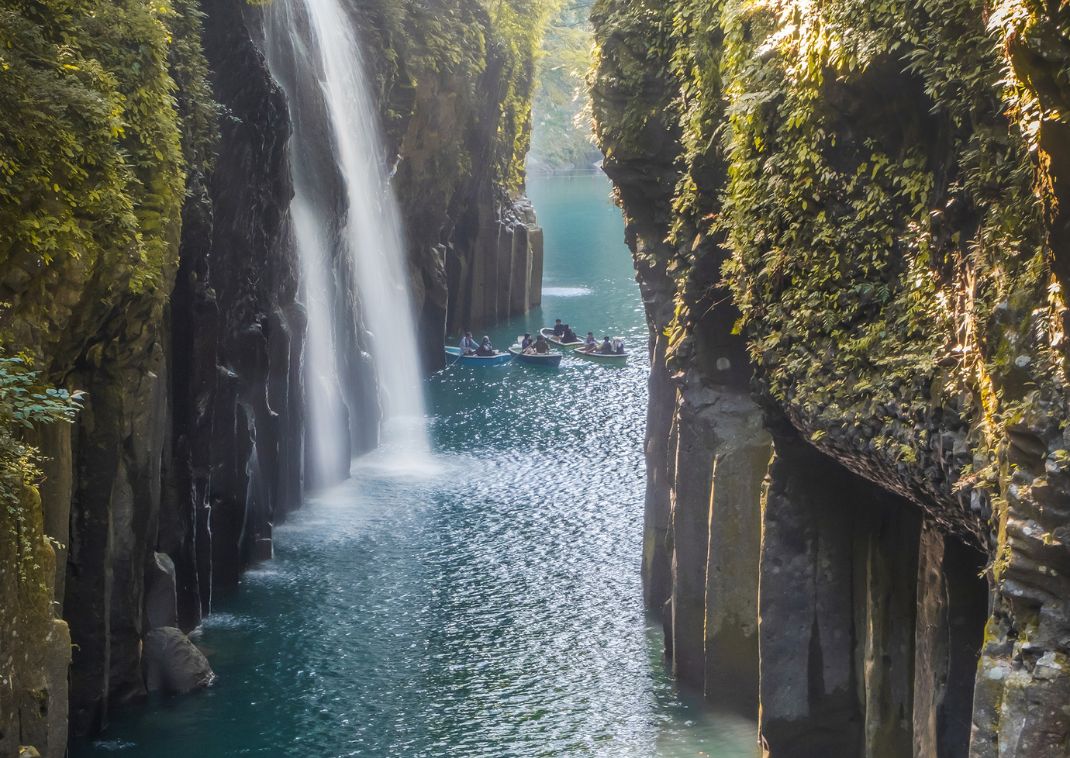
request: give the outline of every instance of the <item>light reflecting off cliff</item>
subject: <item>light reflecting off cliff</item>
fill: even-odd
[[[157,758],[304,755],[379,758],[579,758],[755,758],[754,723],[713,712],[677,691],[661,659],[660,632],[643,614],[639,571],[643,512],[643,429],[646,397],[645,332],[618,214],[608,201],[608,183],[599,177],[534,180],[530,189],[547,231],[547,281],[563,288],[582,282],[591,293],[577,298],[547,294],[543,310],[492,331],[499,345],[558,316],[581,329],[625,335],[637,359],[617,371],[568,358],[558,372],[511,366],[498,369],[452,368],[430,380],[432,466],[414,468],[387,449],[354,462],[352,479],[310,498],[302,512],[276,531],[276,559],[246,574],[241,592],[219,603],[223,612],[207,621],[200,638],[220,677],[217,687],[198,696],[171,699],[127,716],[86,755],[119,753]]]

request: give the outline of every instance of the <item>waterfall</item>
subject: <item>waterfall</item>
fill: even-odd
[[[376,107],[365,79],[359,41],[352,21],[339,0],[276,0],[265,11],[265,53],[268,66],[285,91],[294,128],[289,152],[295,191],[291,209],[302,280],[301,295],[308,318],[305,362],[308,460],[313,482],[327,483],[347,474],[350,452],[361,452],[382,441],[401,454],[427,451],[423,393],[398,205],[390,186]],[[378,396],[369,396],[369,383],[378,388]]]

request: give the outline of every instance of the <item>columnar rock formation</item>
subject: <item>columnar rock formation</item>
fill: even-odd
[[[598,0],[593,15],[599,47],[593,90],[599,139],[622,206],[652,329],[645,578],[648,605],[664,619],[675,672],[714,698],[756,714],[771,756],[1062,756],[1070,753],[1070,655],[1067,415],[1063,221],[1059,199],[1064,193],[1067,17],[1063,10],[1031,2],[804,3]]]
[[[32,434],[45,476],[37,489],[21,479],[18,449],[4,446],[0,562],[0,754],[31,744],[44,755],[64,755],[67,730],[67,663],[75,643],[70,679],[71,726],[78,733],[99,729],[114,706],[143,697],[147,689],[185,690],[212,680],[204,660],[185,636],[211,610],[213,592],[235,586],[243,567],[271,555],[272,527],[300,504],[304,485],[302,353],[305,329],[289,216],[292,185],[286,159],[291,128],[282,91],[269,75],[260,47],[261,9],[243,0],[120,2],[20,3],[0,11],[0,174],[0,342],[5,353],[24,352],[47,382],[88,392],[76,423],[45,426]],[[411,276],[428,364],[439,361],[446,324],[487,323],[539,303],[541,233],[522,195],[531,79],[539,23],[524,3],[501,3],[493,13],[476,0],[442,0],[429,10],[356,0],[352,4],[377,81],[382,118],[398,160],[395,182],[409,230]],[[375,386],[364,390],[375,407]]]

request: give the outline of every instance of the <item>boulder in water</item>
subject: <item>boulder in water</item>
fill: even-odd
[[[182,694],[209,686],[214,682],[215,676],[205,656],[182,631],[174,627],[162,627],[150,631],[144,638],[143,657],[147,691],[159,691]]]

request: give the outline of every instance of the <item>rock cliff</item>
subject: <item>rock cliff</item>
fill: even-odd
[[[8,389],[0,391],[0,470],[6,509],[0,539],[0,603],[16,612],[0,616],[0,754],[32,745],[44,755],[64,755],[67,735],[67,665],[74,642],[69,692],[71,729],[81,734],[102,728],[111,709],[157,688],[183,690],[211,682],[211,669],[185,636],[212,608],[213,593],[235,587],[243,567],[271,555],[272,527],[300,504],[304,486],[302,355],[305,325],[290,224],[289,115],[283,92],[269,74],[260,47],[262,10],[241,0],[174,0],[160,3],[77,1],[9,5],[0,12],[0,345],[34,366],[47,402],[60,402],[47,385],[86,391],[77,419],[19,431],[23,410],[7,411]],[[496,3],[491,11],[477,0],[445,0],[425,5],[356,0],[352,4],[376,78],[381,114],[397,163],[395,182],[409,231],[410,269],[428,366],[440,360],[442,335],[460,324],[487,323],[538,303],[542,235],[522,194],[533,62],[542,17],[528,3]],[[47,404],[25,413],[34,423]]]
[[[645,571],[648,605],[665,619],[667,651],[680,678],[759,717],[763,742],[771,756],[1063,756],[1070,752],[1069,673],[1067,419],[1063,217],[1067,19],[1064,9],[1032,2],[794,3],[598,0],[593,16],[599,48],[593,90],[598,135],[625,217],[652,332]]]

